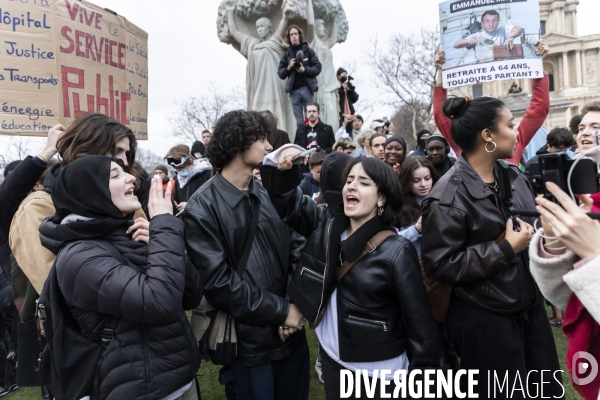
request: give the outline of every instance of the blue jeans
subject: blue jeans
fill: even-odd
[[[237,363],[232,365],[233,374],[237,395],[236,400],[277,400],[281,399],[292,400],[308,400],[310,377],[310,362],[309,351],[304,329],[294,334],[305,336],[299,340],[296,348],[286,358],[265,364],[253,366],[243,366]],[[233,398],[227,395],[228,400]]]
[[[298,125],[303,125],[305,120],[304,116],[304,112],[307,104],[314,101],[314,94],[307,86],[303,86],[293,91],[290,94],[290,98],[292,105],[294,115]]]

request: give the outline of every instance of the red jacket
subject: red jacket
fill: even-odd
[[[519,134],[517,138],[516,148],[512,158],[506,160],[518,166],[523,152],[531,140],[543,124],[548,115],[550,106],[549,87],[549,80],[547,75],[543,75],[545,77],[532,80],[532,96],[530,104],[518,128]],[[444,115],[442,111],[443,102],[447,99],[447,90],[440,86],[435,86],[434,90],[433,103],[434,119],[438,129],[458,156],[460,156],[461,150],[456,143],[452,140],[451,131],[451,120]]]
[[[585,385],[581,385],[573,380],[574,377],[586,378],[580,375],[579,364],[588,361],[584,358],[574,356],[579,352],[583,351],[588,353],[597,360],[600,360],[600,327],[574,293],[569,300],[564,316],[564,322],[563,329],[568,339],[568,346],[566,356],[566,365],[569,370],[573,386],[585,400],[596,400],[600,389],[600,373],[593,380]]]

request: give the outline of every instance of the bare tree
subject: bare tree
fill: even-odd
[[[198,97],[190,97],[181,101],[175,101],[176,111],[168,118],[173,127],[173,136],[184,139],[189,142],[193,142],[201,139],[201,133],[205,130],[211,131],[217,120],[228,111],[240,108],[245,108],[245,100],[244,89],[238,86],[230,89],[221,89],[215,82],[211,82],[208,86],[206,92]]]
[[[400,131],[397,127],[395,131],[406,137],[411,136],[415,142],[421,120],[425,128],[429,128],[432,123],[433,88],[435,84],[436,70],[433,61],[439,46],[439,32],[431,30],[423,29],[419,32],[406,35],[394,33],[385,47],[375,39],[371,48],[367,55],[368,63],[373,69],[376,79],[375,84],[381,91],[381,102],[397,109],[403,108],[404,112],[410,111],[411,119],[410,132]]]
[[[0,155],[0,164],[7,164],[15,160],[22,160],[29,155],[33,153],[34,148],[43,148],[40,146],[36,146],[31,142],[31,138],[27,138],[22,136],[3,136],[0,145],[3,149]]]
[[[401,133],[412,132],[415,128],[417,132],[423,129],[431,129],[430,124],[426,124],[427,113],[425,111],[428,105],[422,104],[421,111],[417,116],[416,121],[414,119],[414,115],[413,108],[403,104],[397,111],[395,115],[391,118],[394,125],[394,133],[401,136],[405,139],[409,149],[415,149],[417,146],[417,140],[412,134],[406,135]]]
[[[164,163],[163,158],[150,150],[141,148],[138,147],[136,151],[136,162],[140,164],[144,169],[149,170],[153,168],[158,164]]]

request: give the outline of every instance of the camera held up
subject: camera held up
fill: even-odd
[[[355,79],[352,76],[348,75],[347,77],[343,76],[339,80],[343,83],[347,83],[349,89],[354,90],[355,88],[355,86],[350,82]]]

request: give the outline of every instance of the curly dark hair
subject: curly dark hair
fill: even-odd
[[[246,150],[255,142],[263,138],[269,138],[271,133],[277,128],[274,126],[275,120],[264,113],[254,111],[236,110],[227,113],[220,118],[214,127],[212,138],[207,147],[207,157],[214,168],[221,169],[227,165],[234,159],[237,154]]]

